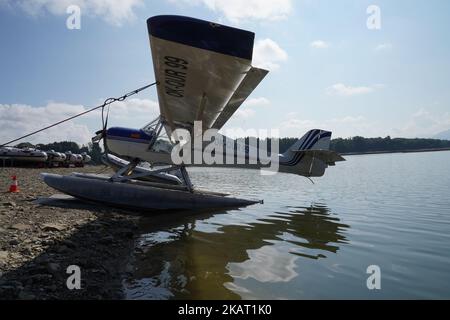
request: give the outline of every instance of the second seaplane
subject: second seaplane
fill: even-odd
[[[173,149],[183,144],[176,131],[185,130],[193,140],[207,130],[221,130],[266,76],[268,71],[252,66],[255,33],[192,18],[179,16],[155,16],[147,21],[156,79],[160,111],[160,116],[142,129],[110,128],[99,131],[93,141],[98,143],[103,138],[106,152],[103,160],[117,172],[112,176],[73,173],[68,176],[42,174],[43,179],[49,186],[77,198],[123,208],[143,211],[156,210],[188,210],[250,206],[262,202],[234,198],[225,194],[198,190],[192,183],[186,167],[194,166],[193,162],[177,162],[173,160]],[[323,176],[327,167],[345,159],[330,150],[331,132],[324,130],[312,130],[302,137],[285,153],[275,155],[279,172],[301,175],[309,178]],[[234,157],[235,163],[226,166],[254,169],[264,168],[254,147],[244,146],[241,153]],[[192,154],[205,149],[206,143],[192,147]],[[225,144],[235,150],[234,141],[224,137]],[[200,133],[196,127],[196,123],[201,123]],[[199,163],[195,166],[207,166]]]

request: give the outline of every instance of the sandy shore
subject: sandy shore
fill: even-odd
[[[49,169],[30,169],[0,168],[0,299],[122,299],[122,280],[129,268],[129,261],[133,248],[138,218],[127,215],[120,211],[104,207],[88,205],[74,200],[70,206],[38,204],[36,200],[49,197],[58,193],[44,184],[39,177],[40,173]],[[69,276],[67,268],[72,265],[80,266],[82,290],[68,290],[66,283]],[[83,169],[51,169],[52,173],[66,174],[74,171],[96,173],[104,167],[88,167]],[[20,193],[12,194],[8,192],[12,175],[17,175],[19,180]]]

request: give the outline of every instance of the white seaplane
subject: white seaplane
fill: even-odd
[[[103,160],[117,170],[113,176],[74,174],[67,176],[43,174],[43,179],[49,186],[77,198],[123,208],[141,210],[190,210],[249,206],[262,202],[232,198],[225,194],[199,190],[194,187],[186,169],[191,163],[174,163],[171,150],[182,141],[176,135],[177,129],[185,129],[193,138],[198,134],[195,129],[195,122],[202,122],[202,131],[209,129],[220,130],[236,112],[269,72],[252,66],[252,61],[255,33],[187,17],[177,16],[156,16],[147,21],[156,79],[160,110],[160,116],[142,129],[112,128],[99,131],[93,141],[98,142],[103,138],[107,152]],[[327,167],[345,159],[330,150],[331,132],[324,130],[312,130],[295,143],[286,153],[277,156],[280,172],[309,177],[322,177]],[[236,157],[237,161],[228,167],[243,167],[253,169],[264,168],[263,164],[258,164],[258,152],[247,146],[241,154]],[[142,162],[150,163],[143,167]],[[206,148],[202,143],[200,150]]]

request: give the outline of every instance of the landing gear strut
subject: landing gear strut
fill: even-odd
[[[151,172],[133,174],[134,169],[136,168],[140,161],[138,160],[134,160],[129,164],[118,171],[110,178],[110,182],[126,182],[131,180],[135,180],[147,177],[157,177],[161,180],[161,176],[158,174],[165,173],[171,174],[175,171],[178,171],[182,177],[181,181],[184,183],[180,186],[191,193],[195,192],[194,191],[194,187],[191,181],[188,173],[185,166],[174,166],[162,169],[149,171]]]

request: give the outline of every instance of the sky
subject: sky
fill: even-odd
[[[9,140],[97,105],[108,97],[121,95],[155,80],[146,24],[148,17],[163,14],[187,15],[256,32],[253,65],[272,71],[225,128],[279,130],[281,136],[300,137],[308,130],[315,128],[333,131],[334,137],[431,137],[450,128],[450,44],[448,40],[450,1],[367,0],[193,0],[0,0],[0,144]],[[155,88],[111,107],[111,125],[140,128],[158,115],[158,102]],[[61,126],[27,140],[31,142],[49,142],[65,140],[87,143],[101,127],[100,113],[93,114]],[[69,29],[67,8],[73,5],[80,7],[80,29]]]

